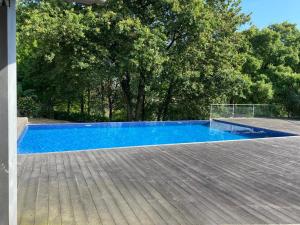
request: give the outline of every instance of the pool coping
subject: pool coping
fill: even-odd
[[[288,137],[293,136],[300,136],[300,135],[292,132],[282,131],[282,130],[266,128],[250,125],[243,124],[239,123],[226,121],[222,120],[214,119],[214,121],[215,121],[228,124],[239,126],[243,126],[244,127],[258,129],[266,131],[271,131],[280,133],[285,134],[290,136]],[[262,138],[257,138],[260,139]]]
[[[260,140],[284,139],[295,138],[300,138],[299,134],[296,136],[274,137],[266,138],[243,139],[235,140],[233,140],[215,141],[205,142],[190,142],[186,143],[166,144],[152,145],[132,146],[124,147],[104,148],[95,149],[77,150],[67,150],[59,152],[55,152],[35,153],[18,153],[18,155],[25,155],[29,156],[40,155],[55,154],[72,153],[81,152],[100,151],[107,151],[125,149],[145,148],[149,148],[151,151],[151,147],[162,147],[188,145],[197,145],[210,144],[214,144],[232,142],[243,142],[250,141],[252,142]]]

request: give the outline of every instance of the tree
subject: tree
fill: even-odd
[[[299,62],[300,32],[295,25],[292,24],[286,23],[272,25],[267,28],[260,30],[254,27],[251,28],[243,33],[248,41],[247,42],[247,47],[242,50],[246,55],[246,61],[243,67],[243,72],[248,75],[253,83],[251,93],[248,98],[252,99],[254,103],[268,103],[272,102],[284,106],[289,116],[300,116],[299,105],[299,101],[300,97],[299,92],[300,87],[299,82],[300,75],[299,70]]]
[[[110,0],[103,6],[93,6],[87,7],[80,4],[67,4],[57,0],[45,1],[23,1],[19,2],[18,33],[18,82],[24,91],[30,90],[41,110],[38,116],[57,117],[69,120],[110,120],[156,120],[201,119],[208,117],[210,103],[277,103],[285,108],[284,113],[293,116],[299,116],[299,62],[300,32],[295,25],[286,23],[273,25],[261,30],[253,27],[241,33],[240,28],[250,17],[241,13],[240,0],[147,0],[143,1],[131,0]]]

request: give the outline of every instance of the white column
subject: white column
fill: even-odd
[[[17,161],[16,146],[17,142],[16,127],[16,50],[16,19],[15,0],[10,0],[9,5],[7,0],[4,1],[0,0],[0,225],[17,225]]]

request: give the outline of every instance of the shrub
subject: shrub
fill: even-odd
[[[105,122],[109,121],[107,117],[104,117],[100,115],[92,115],[77,113],[72,112],[72,113],[63,112],[59,111],[55,111],[54,114],[54,119],[60,120],[64,120],[76,122]]]
[[[38,103],[33,96],[25,96],[23,97],[19,97],[18,100],[18,112],[20,116],[25,116],[30,118],[35,117],[39,114],[40,110],[40,107]]]

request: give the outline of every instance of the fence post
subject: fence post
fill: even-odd
[[[253,103],[252,107],[253,119],[255,116],[255,105]]]
[[[232,108],[232,118],[236,117],[235,116],[235,105],[233,103]]]

